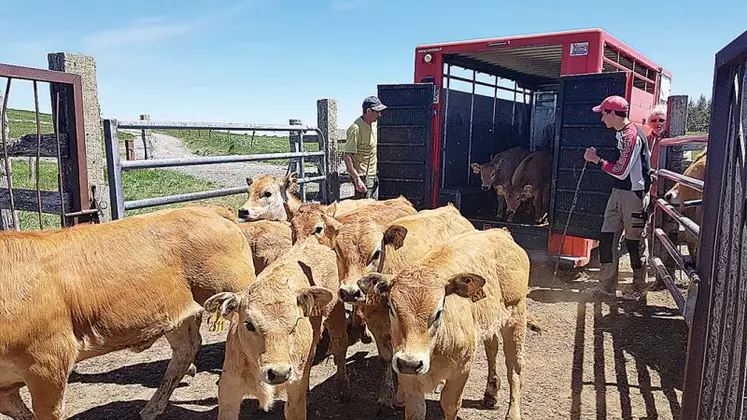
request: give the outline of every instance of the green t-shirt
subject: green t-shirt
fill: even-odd
[[[361,116],[347,129],[347,139],[343,146],[342,153],[351,154],[353,166],[361,177],[370,176],[375,176],[377,169],[377,123],[374,122],[370,125],[364,121]]]

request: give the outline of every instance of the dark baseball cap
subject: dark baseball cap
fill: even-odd
[[[382,111],[387,108],[376,96],[370,96],[365,98],[363,102],[362,107],[364,112],[370,108],[376,111]]]

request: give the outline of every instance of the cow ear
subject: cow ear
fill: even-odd
[[[237,312],[240,302],[240,298],[237,294],[230,292],[222,292],[212,296],[205,301],[203,305],[204,309],[211,315],[207,322],[209,331],[223,331],[225,321]]]
[[[246,177],[246,182],[248,187],[250,187],[252,185],[253,181],[252,177]]]
[[[495,187],[496,193],[501,196],[505,195],[505,193],[504,189],[502,185],[499,185]]]
[[[337,201],[335,201],[327,207],[325,213],[331,217],[334,217],[336,213],[337,209]]]
[[[283,205],[287,216],[287,220],[290,221],[297,214],[299,209],[298,207],[294,209],[290,204],[288,201],[283,201]]]
[[[358,280],[357,285],[367,296],[373,295],[377,295],[382,297],[387,295],[391,287],[393,276],[379,273],[371,273]]]
[[[302,261],[298,261],[298,263],[304,274],[307,278],[310,284],[313,285],[315,284],[311,267]]]
[[[223,292],[213,295],[204,302],[203,306],[206,311],[210,313],[219,312],[220,315],[225,317],[238,308],[240,300],[239,296],[235,293],[229,292]]]
[[[325,226],[325,230],[331,233],[332,238],[335,238],[339,232],[342,226],[342,223],[322,212],[321,216],[324,221]]]
[[[487,280],[481,275],[473,273],[460,273],[450,278],[447,282],[445,288],[445,293],[447,296],[451,294],[456,294],[462,297],[468,298],[474,302],[478,301],[486,297],[483,287]]]
[[[320,316],[327,316],[330,311],[329,305],[335,297],[333,293],[330,290],[323,287],[315,286],[302,289],[297,294],[297,304],[301,309],[305,317]]]
[[[472,163],[471,166],[473,173],[478,174],[479,174],[481,170],[481,166],[477,163]]]
[[[383,238],[383,244],[386,245],[390,244],[394,246],[395,250],[401,248],[407,235],[408,231],[404,226],[398,225],[393,225],[388,227],[384,233]]]
[[[282,188],[285,190],[289,190],[297,185],[298,176],[298,172],[292,172],[284,177],[283,179],[283,183]]]

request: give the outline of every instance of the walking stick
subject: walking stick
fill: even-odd
[[[560,258],[567,232],[568,227],[572,213],[576,205],[578,192],[579,192],[581,182],[588,163],[588,161],[584,160],[584,165],[577,183],[572,203],[564,229],[557,255],[553,275],[553,281],[555,280],[559,262]]]

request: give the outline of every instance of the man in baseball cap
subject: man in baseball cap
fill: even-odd
[[[625,297],[634,300],[645,299],[645,293],[647,288],[645,271],[639,253],[639,245],[646,220],[644,209],[651,183],[650,172],[650,153],[646,135],[640,127],[629,120],[629,102],[621,96],[609,96],[600,104],[592,108],[593,112],[601,113],[601,119],[607,128],[616,130],[617,146],[620,153],[614,162],[607,161],[599,157],[594,147],[587,148],[584,157],[588,162],[599,164],[602,171],[617,179],[607,202],[599,247],[601,270],[600,284],[583,292],[588,298],[616,298],[616,291],[618,280],[618,261],[613,255],[613,247],[615,240],[615,234],[624,230],[625,240],[634,273],[633,280],[633,291]]]
[[[377,152],[377,127],[376,123],[380,116],[382,111],[388,108],[375,96],[370,96],[365,98],[362,104],[362,115],[351,124],[347,131],[347,139],[343,147],[343,159],[355,187],[354,199],[371,198],[378,199]]]

